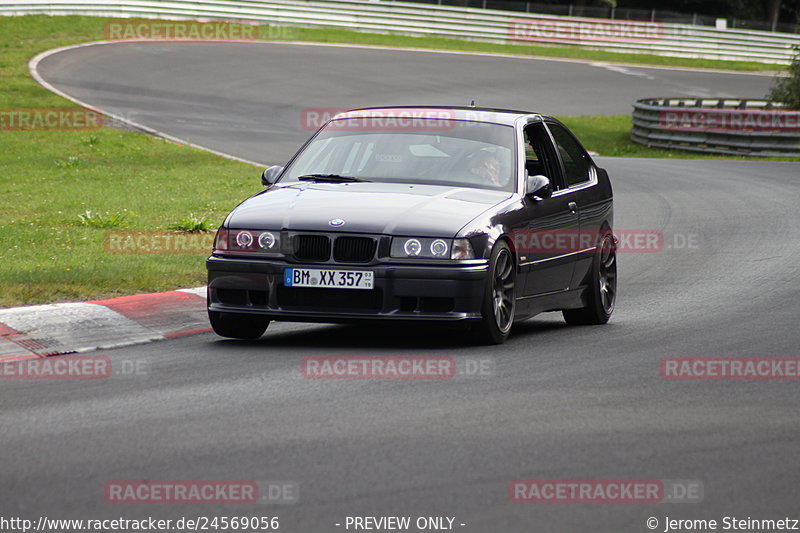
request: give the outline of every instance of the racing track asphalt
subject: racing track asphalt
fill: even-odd
[[[308,129],[301,119],[303,109],[363,107],[393,105],[468,105],[472,99],[478,106],[529,110],[551,115],[629,114],[636,98],[665,96],[763,98],[773,81],[769,76],[732,73],[714,73],[543,60],[431,52],[405,52],[357,48],[245,43],[114,43],[63,51],[42,61],[38,70],[46,80],[71,96],[185,140],[262,163],[283,163],[316,128]]]
[[[114,361],[145,361],[147,376],[88,381],[1,380],[1,503],[4,515],[90,518],[236,514],[281,516],[281,532],[335,532],[346,515],[450,515],[474,532],[639,532],[649,516],[678,518],[797,517],[798,382],[667,382],[659,376],[660,359],[671,356],[798,356],[798,288],[800,167],[798,163],[598,158],[613,176],[617,229],[661,229],[669,246],[694,235],[696,248],[620,255],[620,294],[612,321],[604,327],[568,327],[558,315],[546,314],[516,326],[507,345],[473,348],[455,331],[274,323],[259,342],[233,342],[207,334],[102,352]],[[299,107],[390,103],[452,103],[498,87],[482,104],[532,107],[552,114],[622,112],[639,95],[697,94],[696,90],[758,96],[770,80],[762,77],[632,69],[660,77],[655,81],[574,63],[545,62],[282,45],[128,44],[85,48],[52,56],[41,64],[41,75],[64,91],[104,108],[133,113],[145,124],[255,161],[278,161],[308,134],[296,124]],[[103,484],[119,479],[291,479],[300,485],[300,504],[280,506],[109,505],[103,501]],[[696,504],[515,504],[507,499],[508,482],[519,478],[701,480],[705,499]],[[373,355],[451,355],[461,363],[470,358],[488,358],[495,370],[489,377],[442,380],[309,380],[300,376],[300,358],[311,355]]]

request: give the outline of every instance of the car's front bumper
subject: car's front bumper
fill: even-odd
[[[208,279],[208,307],[210,311],[260,314],[274,320],[297,321],[344,322],[368,319],[423,320],[453,321],[475,319],[480,318],[488,264],[484,260],[436,265],[389,264],[383,263],[356,266],[337,264],[295,264],[280,260],[273,260],[212,256],[207,259]],[[374,272],[374,290],[363,290],[318,288],[294,288],[283,285],[284,271],[288,267],[326,268],[352,270],[369,270]]]

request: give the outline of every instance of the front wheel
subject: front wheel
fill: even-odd
[[[510,332],[513,321],[515,309],[515,283],[516,271],[513,257],[508,246],[504,241],[499,241],[494,247],[487,275],[486,283],[482,306],[482,318],[475,331],[478,341],[487,344],[500,344],[506,341]]]
[[[608,233],[603,236],[601,243],[595,254],[588,293],[587,304],[584,308],[563,311],[564,318],[567,323],[573,325],[597,325],[607,323],[614,309],[617,290],[616,240],[612,234]]]
[[[260,338],[266,330],[270,321],[257,315],[229,313],[214,311],[208,311],[209,319],[214,332],[218,335],[225,337],[239,339],[251,340]]]

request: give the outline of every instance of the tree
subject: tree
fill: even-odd
[[[695,13],[714,17],[733,18],[744,20],[754,20],[767,21],[773,28],[778,22],[791,23],[797,23],[800,19],[800,0],[654,0],[617,0],[618,7],[622,8],[645,9],[655,9],[659,11],[671,11],[687,13]],[[601,0],[591,0],[594,4],[599,5]],[[566,4],[571,0],[565,0]]]
[[[781,9],[781,0],[769,0],[768,9],[768,21],[774,31],[777,26],[779,20]]]
[[[768,99],[772,101],[782,103],[793,109],[800,109],[800,47],[797,47],[797,54],[793,60],[789,68],[789,76],[785,77],[777,78],[774,85],[767,96]]]

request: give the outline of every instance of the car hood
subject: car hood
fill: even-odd
[[[485,211],[509,198],[512,193],[471,188],[372,182],[364,183],[303,183],[284,186],[276,186],[245,201],[232,212],[227,221],[228,228],[309,231],[325,231],[447,237],[455,236],[458,230]],[[333,219],[342,219],[344,224],[336,226],[329,224]]]

